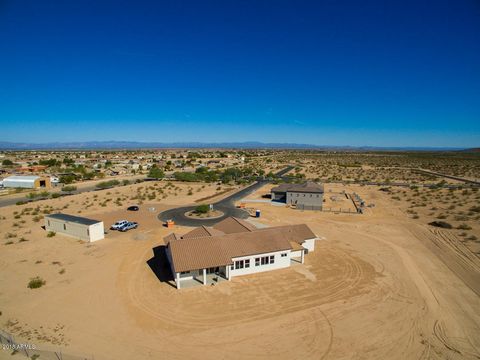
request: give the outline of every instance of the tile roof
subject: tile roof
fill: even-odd
[[[258,229],[252,224],[244,220],[238,218],[232,217],[228,217],[213,226],[213,229],[218,230],[222,232],[227,234],[245,232],[254,231]]]
[[[289,225],[259,229],[241,219],[240,224],[244,231],[202,236],[196,236],[214,230],[210,228],[198,228],[181,237],[175,234],[171,234],[165,238],[172,256],[173,268],[178,272],[221,266],[232,264],[234,258],[294,249],[298,249],[305,240],[316,237],[306,224],[295,225]],[[232,221],[228,221],[221,226],[230,230],[237,230],[240,228]],[[254,228],[249,230],[245,228],[247,224]],[[236,221],[240,219],[232,219]]]
[[[221,231],[214,228],[208,228],[204,226],[203,226],[196,228],[180,237],[181,239],[185,239],[202,237],[209,236],[222,235],[225,233]]]

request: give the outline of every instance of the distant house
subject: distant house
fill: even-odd
[[[293,261],[304,263],[304,254],[314,250],[316,236],[306,224],[271,227],[260,229],[241,219],[230,217],[218,223],[211,228],[202,226],[191,231],[183,236],[173,233],[164,238],[166,245],[166,252],[177,288],[182,288],[182,282],[196,280],[206,285],[209,277],[214,276],[229,280],[233,277],[289,267]]]
[[[39,188],[47,188],[51,187],[50,177],[43,177],[31,175],[32,176],[10,176],[3,179],[3,186],[7,188],[28,188],[32,189]]]
[[[28,173],[37,172],[41,172],[47,169],[48,167],[49,166],[39,165],[31,165],[33,166],[28,166],[20,167],[15,170],[17,172]]]
[[[92,242],[104,239],[104,223],[101,221],[65,214],[58,213],[45,216],[45,228],[47,231],[51,231],[89,242]]]
[[[303,184],[282,184],[271,189],[271,199],[274,201],[279,201],[294,206],[298,209],[305,210],[322,210],[324,189],[323,185],[312,182],[307,182]]]

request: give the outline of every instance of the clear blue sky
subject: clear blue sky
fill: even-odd
[[[253,1],[120,1],[48,1],[0,0],[0,141],[32,142],[108,140],[157,141],[199,141],[212,142],[243,141],[288,142],[333,145],[424,146],[480,146],[480,4],[478,0],[387,1],[383,0]]]

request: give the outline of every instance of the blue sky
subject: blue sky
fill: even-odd
[[[477,0],[395,1],[344,1],[338,0],[308,1],[35,1],[0,0],[0,141],[31,142],[117,140],[173,142],[180,141],[226,142],[231,141],[253,141],[307,143],[321,145],[424,146],[459,147],[480,146],[480,4]]]

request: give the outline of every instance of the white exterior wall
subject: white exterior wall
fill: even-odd
[[[184,274],[180,273],[179,278],[180,276],[180,280],[191,280],[199,274],[198,270],[192,270],[188,272],[187,272]]]
[[[104,239],[104,226],[103,222],[100,222],[89,226],[90,243],[91,242],[92,242]]]
[[[302,244],[303,247],[309,251],[309,252],[314,251],[315,246],[315,242],[317,238],[312,238],[314,239],[309,239],[305,240]]]
[[[250,274],[278,269],[285,268],[290,266],[291,252],[289,249],[284,251],[274,252],[235,258],[233,258],[233,266],[235,265],[235,261],[250,259],[250,267],[241,269],[234,269],[230,268],[229,272],[230,278],[237,276]],[[273,255],[275,255],[274,264],[263,265],[255,266],[255,258],[259,258]],[[285,253],[288,255],[281,258],[281,253]]]
[[[104,228],[103,221],[95,224],[89,225],[80,224],[47,217],[45,219],[45,229],[48,231],[53,231],[57,233],[69,236],[75,238],[91,242],[100,240],[104,238]]]
[[[292,251],[291,254],[291,258],[300,258],[302,254],[302,250],[295,250],[297,251]]]

